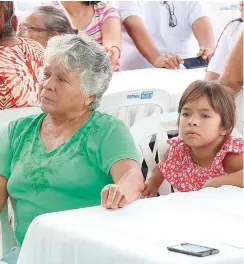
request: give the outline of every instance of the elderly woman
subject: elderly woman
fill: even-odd
[[[45,48],[49,39],[56,35],[64,34],[77,33],[77,30],[73,30],[71,25],[63,10],[57,8],[48,4],[47,6],[38,6],[32,9],[24,19],[20,23],[18,32],[18,36],[23,37],[29,38],[35,40],[41,44]]]
[[[20,119],[11,123],[6,130],[2,131],[0,137],[1,144],[0,153],[0,211],[6,202],[8,195],[17,202],[15,214],[17,221],[15,233],[18,244],[21,245],[29,225],[36,216],[46,213],[87,207],[101,204],[106,208],[120,208],[137,199],[144,187],[143,178],[138,160],[139,156],[128,128],[119,120],[95,110],[98,106],[102,96],[108,87],[112,75],[112,71],[108,57],[100,46],[94,42],[75,35],[67,35],[53,37],[48,43],[46,51],[46,57],[43,79],[40,84],[40,106],[44,113]],[[7,262],[9,256],[3,259]]]

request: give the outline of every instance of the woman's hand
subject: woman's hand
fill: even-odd
[[[128,204],[128,201],[125,194],[121,188],[116,184],[111,184],[104,187],[101,193],[101,203],[102,207],[109,209],[114,209],[121,208]]]
[[[117,67],[120,56],[120,51],[118,47],[114,46],[112,47],[105,47],[105,50],[110,59],[110,62],[112,66],[113,70],[113,72],[116,68]]]

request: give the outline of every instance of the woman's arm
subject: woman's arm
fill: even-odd
[[[226,27],[223,31],[219,39],[218,40],[214,53],[206,70],[205,80],[208,81],[218,80],[223,70],[225,61],[230,51],[229,48],[229,40],[231,36],[232,32],[230,27],[231,23],[226,26]]]
[[[244,188],[243,168],[243,154],[234,154],[230,153],[228,154],[227,154],[223,162],[223,164],[225,171],[228,175],[218,177],[211,179],[205,183],[204,187],[219,187],[223,185],[231,185]]]
[[[215,39],[211,21],[209,17],[203,16],[194,21],[192,25],[192,28],[194,35],[198,42],[199,46],[199,51],[197,55],[197,56],[201,56],[204,59],[210,61],[212,55],[215,48]]]
[[[243,84],[243,31],[238,40],[226,62],[225,67],[223,73],[220,77],[219,82],[224,85],[231,87],[233,89],[234,93],[238,93],[242,88]]]
[[[0,212],[1,212],[3,208],[7,201],[8,196],[7,189],[7,180],[4,176],[0,175]]]
[[[112,208],[114,209],[118,208],[123,207],[128,204],[139,198],[144,188],[144,181],[139,162],[129,159],[125,159],[117,162],[111,167],[110,172],[113,178],[115,184],[107,185],[102,191],[102,206],[105,208]]]
[[[121,43],[122,39],[121,22],[119,18],[115,17],[108,17],[104,22],[102,28],[102,39],[103,45],[105,48],[110,58],[111,63],[114,69],[115,69],[121,54]]]
[[[108,48],[113,46],[117,46],[120,50],[121,48],[121,41],[122,37],[121,28],[121,23],[119,19],[118,18],[108,17],[103,24],[102,29],[102,38],[103,46]]]

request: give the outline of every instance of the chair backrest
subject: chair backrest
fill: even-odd
[[[169,112],[171,103],[169,93],[163,90],[152,88],[153,89],[146,89],[126,91],[105,95],[102,99],[101,104],[98,110],[112,115],[116,118],[121,120],[129,127],[146,117],[149,116],[166,112]]]
[[[165,113],[158,115],[150,116],[145,118],[139,122],[133,125],[130,129],[132,135],[135,143],[138,147],[141,154],[141,165],[144,159],[146,163],[148,168],[147,178],[150,177],[152,172],[156,165],[155,157],[158,152],[159,159],[166,153],[169,147],[166,141],[168,138],[167,131],[172,129],[176,129],[177,125],[178,113],[174,112],[169,113]],[[164,181],[160,188],[159,193],[162,194],[168,194],[171,192],[171,188],[170,184],[166,181]],[[153,149],[150,148],[149,143],[155,141]]]
[[[21,108],[13,108],[2,110],[0,110],[0,127],[6,125],[12,121],[22,117],[31,116],[29,115],[34,115],[42,113],[42,110],[38,107],[25,107]]]
[[[14,212],[15,210],[15,202],[12,200],[8,199],[8,201],[4,207],[0,215],[2,234],[2,252],[3,256],[7,255],[9,253],[10,249],[17,245],[16,239],[15,238],[13,229],[16,223],[15,222]],[[12,225],[11,226],[10,219],[12,223]]]

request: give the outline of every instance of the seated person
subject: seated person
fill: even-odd
[[[200,56],[208,61],[211,57],[215,46],[215,41],[214,34],[210,20],[205,9],[205,5],[204,1],[116,1],[116,5],[121,17],[123,25],[126,31],[123,32],[123,49],[121,59],[121,70],[128,70],[148,68],[154,67],[158,68],[179,69],[185,58]],[[191,41],[194,34],[200,48],[195,47],[195,43]]]
[[[61,3],[70,19],[73,26],[79,30],[79,33],[84,34],[104,47],[110,57],[110,60],[114,71],[119,71],[119,61],[121,50],[121,24],[119,15],[116,9],[109,4],[98,1],[62,1]]]
[[[169,149],[155,169],[151,178],[146,181],[146,187],[142,197],[152,197],[157,195],[159,187],[165,179],[176,189],[181,192],[187,192],[200,190],[204,187],[219,187],[223,185],[230,185],[243,187],[243,138],[232,138],[230,135],[234,127],[235,115],[235,105],[232,96],[227,92],[223,86],[213,82],[195,81],[185,90],[180,101],[178,110],[179,116],[179,137],[168,140]]]
[[[13,1],[0,1],[0,58],[1,56],[0,65],[0,110],[3,110],[7,108],[14,108],[28,106],[35,106],[38,102],[38,77],[43,65],[43,49],[40,44],[32,40],[15,37],[15,32],[17,28],[18,21],[14,13],[14,6]]]
[[[16,202],[15,216],[17,220],[15,231],[17,242],[21,246],[29,225],[36,216],[47,213],[99,205],[101,203],[104,208],[120,208],[139,198],[144,184],[139,162],[139,154],[128,129],[122,121],[116,119],[109,115],[96,111],[102,96],[107,89],[112,76],[112,70],[109,59],[101,46],[94,42],[76,35],[65,35],[63,36],[56,36],[49,40],[45,53],[45,65],[43,78],[40,84],[40,106],[44,113],[20,119],[10,123],[7,129],[1,131],[0,140],[2,142],[0,150],[0,212],[6,202],[8,195]],[[6,263],[10,255],[3,259]]]
[[[45,48],[49,39],[55,35],[76,33],[77,31],[72,29],[71,25],[63,10],[57,8],[51,5],[49,6],[38,6],[32,9],[28,14],[21,22],[19,26],[18,32],[18,36],[23,37],[29,38],[35,40],[41,44]]]
[[[240,2],[239,9],[241,13],[241,17],[236,19],[232,21],[226,26],[219,39],[213,56],[207,68],[206,73],[205,79],[208,80],[218,80],[223,71],[225,61],[233,47],[240,35],[242,31],[243,25],[243,2]]]
[[[235,95],[236,113],[236,127],[239,132],[243,135],[244,135],[243,116],[243,31],[236,44],[232,50],[229,57],[226,62],[224,68],[223,72],[220,77],[219,82],[222,84],[229,86],[231,89],[232,94]]]

